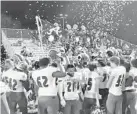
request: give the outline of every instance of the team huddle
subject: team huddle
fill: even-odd
[[[127,63],[124,59],[117,56],[108,56],[106,61],[102,59],[97,59],[93,58],[92,60],[87,61],[83,61],[80,63],[73,63],[68,60],[67,56],[63,55],[63,58],[66,59],[66,63],[64,64],[61,63],[61,58],[59,57],[54,58],[54,55],[50,54],[49,58],[43,58],[39,60],[38,64],[39,68],[28,69],[26,64],[23,62],[18,62],[18,64],[14,64],[13,60],[7,59],[5,62],[5,68],[1,75],[1,83],[7,88],[2,90],[1,95],[5,94],[8,106],[8,110],[10,114],[15,114],[18,108],[22,114],[28,114],[28,103],[31,99],[38,107],[38,114],[55,114],[59,113],[66,114],[137,114],[137,59],[133,59],[128,62]]]

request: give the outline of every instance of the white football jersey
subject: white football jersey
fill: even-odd
[[[132,76],[134,80],[135,77],[137,77],[137,68],[132,68],[129,72],[129,76]],[[132,86],[128,87],[125,88],[125,90],[137,89],[137,82],[133,81]]]
[[[79,93],[81,92],[81,88],[79,80],[81,79],[81,77],[79,73],[75,73],[74,76],[75,77],[71,77],[67,75],[63,80],[62,83],[63,84],[64,96],[65,100],[78,100],[79,98]]]
[[[102,89],[106,88],[106,85],[108,81],[110,73],[110,67],[109,66],[105,66],[105,67],[100,68],[102,69],[99,68],[98,70],[99,74],[102,78],[101,82],[100,83],[99,88]]]
[[[117,96],[122,95],[122,88],[124,83],[123,83],[125,79],[126,73],[126,68],[122,66],[119,66],[119,67],[112,69],[110,77],[111,76],[115,77],[114,78],[112,82],[112,84],[109,90],[109,92]]]
[[[21,72],[14,70],[11,69],[7,71],[2,74],[2,76],[6,84],[9,86],[10,90],[10,91],[15,92],[24,92],[24,86],[23,86],[21,81],[26,81],[27,79],[27,75],[23,72]]]
[[[36,84],[39,88],[38,93],[39,96],[57,96],[57,92],[56,77],[55,79],[52,75],[52,73],[57,71],[57,68],[50,66],[49,67],[42,69],[37,70],[33,72],[32,73],[32,77]]]
[[[87,84],[84,96],[87,98],[96,98],[95,94],[96,96],[96,93],[99,93],[99,88],[98,90],[94,90],[96,89],[95,85],[96,87],[96,79],[100,79],[101,78],[98,73],[93,71],[94,72],[89,72],[87,75],[87,81],[86,86]]]

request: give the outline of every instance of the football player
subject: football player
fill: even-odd
[[[101,98],[100,103],[101,107],[105,107],[104,108],[106,107],[106,102],[108,94],[108,88],[106,88],[106,85],[109,77],[110,67],[105,64],[104,60],[98,60],[98,65],[97,69],[98,73],[102,78],[102,79],[99,85],[99,93],[102,97],[102,100]]]
[[[92,112],[96,105],[99,107],[99,85],[101,78],[97,72],[97,66],[94,64],[90,64],[88,65],[90,72],[87,73],[86,80],[86,87],[84,97],[84,101],[83,106],[84,110],[84,114],[90,114]]]
[[[1,69],[0,70],[1,74],[0,75],[0,84],[1,88],[0,86],[1,90],[0,93],[1,91],[1,112],[5,114],[9,114],[10,112],[6,97],[6,92],[9,92],[10,90],[10,88],[9,88],[7,80],[5,80],[6,78],[4,76],[5,72],[7,72],[7,71],[12,69],[13,67],[13,63],[10,59],[6,59],[4,64],[3,73]]]
[[[80,80],[82,80],[82,76],[81,73],[77,72],[76,71],[76,67],[75,69],[74,65],[70,64],[68,64],[66,69],[67,73],[67,75],[62,81],[60,84],[59,92],[61,103],[62,106],[64,107],[63,114],[80,114],[80,110],[82,109],[82,105],[80,100],[81,96],[81,92],[82,92],[80,85]]]
[[[27,81],[27,75],[23,72],[25,68],[26,69],[27,66],[23,63],[19,63],[19,64],[14,67],[16,68],[7,71],[3,73],[3,76],[7,85],[9,86],[10,90],[11,91],[7,92],[7,99],[10,111],[10,114],[15,114],[16,110],[17,112],[16,106],[17,108],[17,103],[18,105],[21,113],[22,111],[22,114],[27,114],[27,101],[24,91],[25,87],[24,89],[24,85],[25,85],[27,84],[23,83]]]
[[[59,102],[57,94],[58,89],[57,88],[56,82],[56,78],[64,77],[66,74],[66,73],[59,71],[58,71],[56,67],[50,66],[49,65],[50,61],[49,58],[42,58],[41,60],[40,58],[39,64],[40,68],[37,70],[32,72],[32,77],[34,81],[35,85],[35,89],[38,94],[38,113],[41,114],[46,114],[44,113],[51,114],[56,114],[59,108]],[[38,93],[37,91],[38,89]]]
[[[107,88],[109,88],[109,93],[108,98],[106,104],[107,110],[107,114],[122,114],[122,90],[124,83],[126,72],[126,68],[124,66],[120,66],[120,58],[114,56],[110,58],[110,65],[112,68],[110,76],[107,84]]]
[[[128,108],[129,105],[130,107],[130,114],[137,114],[137,109],[135,109],[135,106],[137,102],[137,59],[133,59],[131,62],[131,69],[126,77],[125,85],[125,89],[123,93],[123,97],[122,112],[123,110],[122,114],[127,114],[125,113],[127,108]]]

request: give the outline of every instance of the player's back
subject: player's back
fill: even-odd
[[[99,88],[102,89],[106,88],[106,84],[107,84],[109,76],[110,68],[109,66],[104,66],[106,67],[102,67],[102,69],[97,69],[99,70],[99,74],[102,78],[101,82],[100,83]],[[101,73],[100,74],[100,72],[101,72]]]
[[[10,88],[10,91],[13,92],[23,92],[24,90],[24,86],[23,86],[21,81],[23,81],[27,80],[27,75],[23,72],[22,72],[12,69],[9,70],[3,73],[3,77],[6,83],[6,85],[7,83]]]
[[[99,89],[97,91],[96,88],[96,79],[97,79],[101,78],[97,72],[93,71],[91,72],[90,72],[86,75],[88,75],[87,78],[88,76],[87,80],[87,84],[85,92],[85,97],[90,98],[95,98],[95,95],[94,97],[95,94],[92,94],[96,92],[98,93]]]
[[[122,66],[118,66],[118,67],[113,69],[111,73],[112,75],[113,77],[114,75],[114,78],[111,86],[109,90],[109,92],[114,94],[115,95],[122,95],[122,89],[123,83],[125,79],[126,73],[126,68]]]
[[[57,71],[57,68],[55,68],[51,66],[48,67],[34,71],[33,73],[32,71],[32,77],[34,80],[36,84],[39,88],[38,93],[39,96],[56,96],[57,94],[56,77],[55,79],[52,75],[53,72]]]

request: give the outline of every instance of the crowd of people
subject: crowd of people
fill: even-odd
[[[91,36],[95,36],[95,38],[91,38],[87,37],[87,31],[85,26],[81,26],[81,31],[77,31],[78,27],[76,24],[73,29],[69,26],[67,26],[68,32],[65,41],[63,41],[63,36],[60,34],[58,25],[48,31],[48,35],[49,35],[48,39],[49,47],[45,49],[47,56],[43,57],[40,57],[39,61],[35,59],[34,53],[29,51],[25,45],[19,54],[14,54],[14,57],[7,56],[5,60],[2,58],[5,62],[1,68],[1,79],[0,83],[2,90],[1,89],[2,110],[2,114],[13,114],[17,113],[26,114],[32,113],[45,114],[55,114],[59,113],[66,114],[137,114],[137,52],[136,48],[133,50],[129,48],[134,47],[130,44],[120,49],[120,44],[127,44],[121,40],[112,41],[112,39],[107,39],[107,35],[103,35],[103,31],[99,30],[100,32],[96,31],[92,31]],[[29,60],[32,56],[34,60]],[[56,48],[58,44],[60,47]],[[130,54],[127,54],[128,50]],[[56,46],[53,48],[51,47]]]
[[[1,80],[0,82],[2,87],[1,93],[2,103],[2,107],[3,114],[9,113],[14,114],[18,111],[18,113],[27,114],[32,109],[38,109],[38,114],[55,114],[59,113],[68,114],[107,114],[137,114],[137,58],[130,57],[126,57],[116,53],[111,49],[107,50],[101,58],[100,53],[94,53],[89,56],[86,52],[82,49],[77,50],[77,55],[73,56],[69,53],[65,53],[65,50],[61,49],[59,51],[53,50],[49,50],[48,57],[44,57],[37,61],[32,61],[28,64],[22,55],[16,55],[15,57],[6,59],[4,66],[1,73]]]

